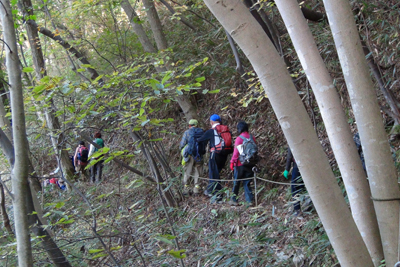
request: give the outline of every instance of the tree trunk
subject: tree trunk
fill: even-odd
[[[285,65],[271,42],[265,34],[263,30],[240,0],[221,1],[217,0],[204,0],[206,4],[222,25],[230,34],[246,55],[253,66],[268,96],[302,174],[305,184],[323,224],[327,234],[342,266],[373,266],[370,256],[347,206],[322,148],[304,107]]]
[[[162,26],[157,12],[155,8],[154,3],[152,0],[142,0],[143,4],[146,9],[146,11],[147,17],[153,33],[158,50],[164,50],[168,48],[168,44],[162,28]]]
[[[127,15],[133,29],[133,30],[138,37],[139,41],[142,45],[144,50],[149,53],[157,53],[157,51],[148,37],[142,25],[138,23],[140,20],[135,11],[131,5],[128,0],[122,0],[121,2],[121,6],[124,10],[126,14]]]
[[[45,112],[45,116],[47,125],[51,132],[51,139],[56,156],[58,154],[58,150],[61,150],[61,167],[67,179],[72,180],[74,175],[74,170],[69,157],[68,153],[65,149],[65,145],[63,142],[65,137],[62,131],[60,131],[61,127],[58,118],[55,116],[56,110],[52,100],[50,100],[50,107],[46,108]],[[38,80],[42,79],[46,74],[46,70],[44,58],[40,41],[37,28],[32,23],[28,23],[32,20],[28,19],[26,24],[26,28],[29,42],[31,47],[31,52],[36,73],[36,76]],[[32,4],[31,0],[23,0],[19,2],[19,7],[24,15],[24,17],[28,17],[34,15],[33,10]]]
[[[389,145],[373,84],[368,69],[367,64],[349,1],[345,0],[324,0],[326,10],[345,79],[357,124],[363,149],[367,171],[372,193],[372,197],[376,199],[391,199],[400,197],[397,179],[397,174],[391,154]],[[379,225],[385,258],[386,262],[386,266],[393,266],[397,261],[398,254],[399,222],[399,203],[396,199],[395,201],[374,201],[374,204]]]
[[[349,127],[346,116],[342,108],[339,96],[333,84],[333,81],[320,55],[311,32],[296,0],[274,0],[280,12],[305,72],[310,83],[319,106],[321,114],[325,124],[326,130],[344,182],[350,204],[353,217],[368,249],[373,260],[375,266],[379,266],[383,257],[383,253],[377,220],[372,200],[370,198],[371,193],[368,182]]]
[[[12,184],[14,195],[13,203],[14,209],[14,222],[16,235],[17,245],[18,262],[19,266],[33,266],[33,262],[28,221],[27,198],[25,197],[29,194],[28,181],[28,155],[25,124],[25,119],[23,97],[22,89],[21,72],[19,66],[19,62],[16,37],[12,12],[9,0],[1,0],[0,14],[2,23],[4,40],[8,45],[6,49],[6,64],[9,77],[10,88],[13,129],[13,139],[15,143],[15,164],[12,173]]]

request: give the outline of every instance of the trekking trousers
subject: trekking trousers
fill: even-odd
[[[303,181],[297,165],[298,164],[294,163],[292,171],[291,183],[303,183]],[[305,188],[303,184],[301,185],[296,185],[292,184],[291,186],[292,198],[293,198],[300,192]],[[300,210],[300,201],[296,201],[294,204],[294,209],[295,211]]]
[[[222,186],[220,182],[214,180],[219,180],[220,178],[219,172],[220,173],[221,172],[225,165],[227,160],[227,155],[223,155],[213,152],[210,154],[209,165],[208,163],[209,171],[209,183],[207,189],[208,192],[214,195],[217,195],[217,200],[221,200],[222,196],[218,193],[222,188]]]
[[[100,182],[102,174],[103,163],[103,159],[92,166],[91,167],[91,182]]]
[[[203,162],[196,162],[192,156],[190,156],[190,158],[188,162],[184,165],[184,169],[185,173],[184,172],[183,184],[186,185],[188,184],[188,180],[192,177],[194,181],[194,184],[197,185],[198,183],[199,177],[202,172]]]
[[[240,183],[243,182],[244,189],[246,202],[251,203],[253,200],[253,195],[250,186],[251,180],[236,181],[239,179],[249,178],[253,178],[254,176],[254,172],[252,171],[252,167],[249,167],[241,165],[242,166],[236,166],[234,170],[234,183],[232,192],[233,192],[232,200],[236,203],[238,199],[238,195],[240,187]]]

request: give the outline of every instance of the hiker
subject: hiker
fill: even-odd
[[[185,174],[184,172],[183,184],[184,188],[183,191],[183,195],[188,195],[190,190],[188,183],[188,179],[193,176],[194,182],[193,194],[199,194],[201,189],[198,180],[199,180],[199,176],[202,172],[203,160],[203,156],[205,153],[205,142],[196,143],[196,139],[200,138],[204,133],[202,129],[197,127],[198,125],[198,121],[192,118],[189,122],[189,129],[184,132],[182,139],[179,146],[183,157],[182,163],[184,167]]]
[[[48,179],[44,180],[43,185],[46,186],[50,185],[51,184],[57,185],[59,189],[64,190],[66,190],[66,185],[65,187],[64,181],[56,178],[50,178],[52,179]]]
[[[211,129],[207,130],[204,135],[197,140],[197,142],[209,142],[210,146],[210,152],[211,152],[208,166],[209,168],[209,183],[206,190],[203,192],[207,196],[212,197],[211,202],[212,204],[216,203],[218,204],[222,202],[222,196],[220,192],[222,188],[222,184],[218,181],[220,178],[220,172],[224,167],[227,160],[228,155],[233,152],[232,143],[232,138],[228,126],[222,125],[220,116],[214,113],[210,118]]]
[[[303,183],[303,181],[296,162],[290,149],[291,148],[288,148],[287,153],[287,158],[285,172],[284,170],[283,176],[287,179],[288,179],[288,175],[292,164],[293,162],[293,167],[292,171],[291,182],[292,183],[291,188],[292,198],[293,198],[300,192],[304,189],[304,184],[297,185],[296,183]],[[296,216],[299,215],[299,214],[301,210],[300,201],[296,201],[294,204],[294,212]]]
[[[362,163],[363,168],[366,174],[367,174],[365,162],[364,156],[363,152],[360,138],[359,133],[355,133],[357,134],[354,134],[353,139],[356,145],[357,151],[359,155],[360,159]]]
[[[237,125],[237,129],[239,136],[236,138],[235,143],[233,155],[230,161],[230,168],[234,173],[234,183],[232,192],[234,194],[229,202],[229,204],[236,206],[238,205],[238,195],[241,181],[243,185],[245,193],[245,198],[247,205],[251,205],[253,199],[253,195],[251,190],[250,185],[251,180],[235,181],[239,179],[250,178],[254,178],[254,173],[252,169],[258,161],[258,151],[256,143],[255,137],[248,132],[248,125],[245,121],[240,121]]]
[[[92,165],[91,168],[91,175],[90,179],[92,183],[97,182],[97,183],[100,182],[102,174],[103,162],[105,161],[101,160]],[[100,132],[96,132],[94,135],[95,140],[94,138],[93,142],[100,146],[102,149],[104,146],[104,141],[101,137],[101,133]],[[89,158],[96,152],[98,151],[98,148],[97,148],[91,144],[90,145],[89,154]],[[99,158],[92,158],[92,160],[96,160]]]
[[[88,164],[89,152],[88,148],[86,147],[84,141],[80,141],[78,146],[76,149],[74,157],[74,163],[76,171],[76,174],[80,174],[79,173],[83,174],[85,178],[87,177],[87,173],[85,169],[85,168]]]

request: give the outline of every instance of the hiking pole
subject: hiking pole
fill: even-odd
[[[252,169],[252,170],[254,174],[254,178],[255,192],[255,207],[259,206],[258,205],[257,198],[257,185],[256,180],[257,182],[256,173],[257,172],[259,171],[257,167],[255,165]]]

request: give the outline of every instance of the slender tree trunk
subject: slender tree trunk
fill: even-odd
[[[72,180],[74,175],[74,170],[69,157],[68,153],[65,149],[65,144],[63,144],[65,136],[61,131],[61,126],[58,119],[55,115],[56,109],[54,105],[53,100],[50,100],[50,107],[46,108],[45,112],[45,116],[47,125],[51,132],[51,139],[56,155],[58,150],[61,149],[61,161],[61,167],[67,179]],[[38,81],[46,75],[46,70],[44,58],[42,50],[41,44],[38,33],[38,29],[32,23],[26,23],[26,28],[29,42],[30,42],[32,56]],[[34,15],[33,9],[31,0],[23,0],[19,2],[20,8],[25,17]],[[28,18],[28,22],[31,20]]]
[[[367,64],[349,1],[345,0],[324,0],[326,10],[345,79],[357,124],[363,149],[367,171],[372,193],[372,197],[376,199],[391,199],[400,197],[397,179],[397,174],[390,150],[374,88],[368,69]],[[386,266],[393,266],[397,261],[398,254],[399,222],[399,203],[397,199],[394,201],[374,201],[375,208],[381,235],[384,253],[386,262]]]
[[[346,116],[343,110],[339,96],[333,84],[333,81],[320,55],[311,32],[298,4],[296,0],[274,0],[280,12],[305,72],[310,83],[319,106],[322,117],[324,121],[328,136],[340,170],[345,185],[349,200],[353,217],[368,249],[373,260],[375,266],[379,266],[383,257],[383,253],[377,220],[372,200],[370,198],[371,193],[368,182],[349,127]]]
[[[16,234],[18,258],[18,262],[19,266],[33,266],[33,262],[28,221],[27,199],[26,197],[29,192],[28,181],[28,155],[25,124],[25,119],[23,97],[22,89],[21,72],[19,66],[19,62],[16,37],[12,12],[9,0],[1,0],[0,14],[2,23],[4,40],[8,45],[6,52],[6,64],[9,77],[10,87],[11,103],[13,127],[13,139],[15,143],[15,164],[12,173],[12,184],[14,195],[13,203],[14,209],[14,221]]]
[[[143,4],[146,9],[146,11],[147,17],[153,33],[158,50],[164,50],[168,48],[168,44],[162,28],[161,22],[160,20],[153,1],[151,0],[142,0]]]
[[[126,14],[127,15],[133,29],[143,47],[144,50],[149,53],[157,53],[157,51],[148,37],[142,25],[138,23],[140,20],[138,16],[128,0],[122,0],[121,2],[121,6],[124,10]]]
[[[371,258],[341,193],[327,159],[295,87],[284,63],[261,27],[248,11],[241,0],[222,1],[218,0],[204,0],[206,4],[222,25],[230,34],[246,55],[253,66],[267,94],[296,160],[309,193],[323,224],[327,234],[342,266],[360,267],[373,266]]]

